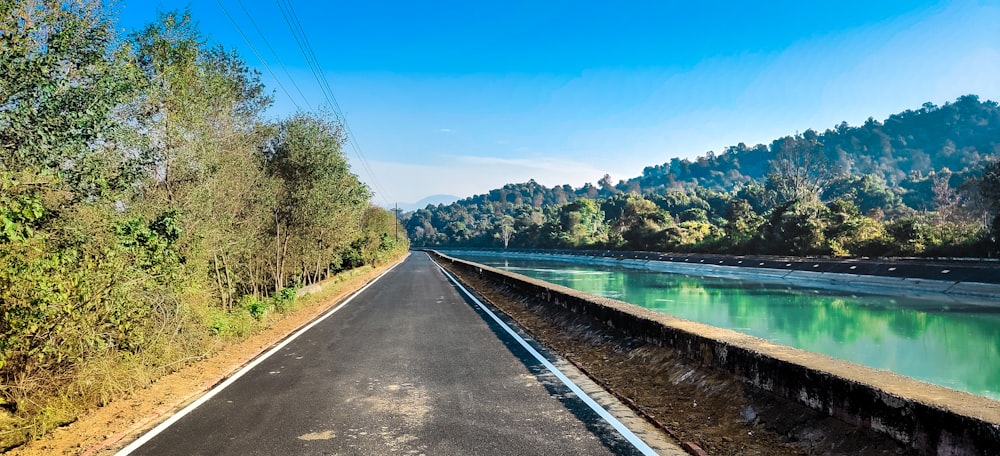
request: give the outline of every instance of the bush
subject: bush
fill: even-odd
[[[259,322],[263,318],[270,306],[267,301],[258,299],[251,296],[244,296],[242,300],[242,307],[247,310],[252,317]]]
[[[296,288],[290,287],[285,287],[278,292],[272,299],[274,309],[278,312],[285,312],[290,309],[291,305],[295,300],[297,292]]]
[[[237,312],[233,313],[220,310],[216,310],[208,315],[208,333],[214,336],[226,338],[242,338],[252,334],[255,324],[258,323],[250,313]]]

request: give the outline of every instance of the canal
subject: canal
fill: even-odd
[[[516,256],[476,255],[460,252],[446,254],[593,294],[619,300],[678,317],[755,336],[774,342],[893,372],[927,382],[1000,400],[1000,306],[942,296],[937,298],[866,295],[800,288],[791,285],[761,283],[743,279],[713,278],[577,263],[557,262],[520,258]]]

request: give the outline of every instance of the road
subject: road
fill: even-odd
[[[476,454],[559,455],[642,454],[634,445],[582,401],[485,312],[466,299],[424,253],[415,253],[334,313],[294,339],[158,434],[144,438],[142,447],[125,449],[135,455],[188,455],[383,454],[472,455]]]

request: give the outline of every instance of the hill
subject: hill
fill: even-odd
[[[1000,109],[997,104],[968,94],[942,106],[926,103],[917,110],[907,110],[881,121],[870,118],[859,127],[843,123],[822,132],[811,130],[750,147],[742,143],[691,160],[676,158],[644,169],[642,175],[615,183],[606,175],[595,185],[546,187],[535,182],[512,184],[447,205],[429,206],[404,215],[403,220],[414,245],[447,246],[573,247],[689,251],[739,251],[749,253],[862,255],[979,255],[993,248],[992,224],[999,203],[982,183],[983,172],[1000,157]]]

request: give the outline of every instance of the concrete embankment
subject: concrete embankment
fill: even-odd
[[[783,399],[801,404],[850,424],[885,434],[921,454],[978,455],[998,454],[1000,446],[1000,402],[922,382],[825,356],[771,343],[765,340],[727,330],[679,319],[618,301],[589,295],[515,274],[440,255],[442,261],[505,287],[515,289],[526,298],[560,311],[588,317],[592,324],[613,328],[639,340],[672,350],[704,367],[727,373],[750,387]]]
[[[596,251],[510,251],[470,250],[463,253],[482,255],[513,255],[521,258],[554,261],[580,262],[637,269],[711,277],[734,278],[815,288],[864,293],[893,294],[919,297],[947,295],[966,300],[977,300],[983,303],[1000,305],[1000,261],[926,260],[853,260],[818,258],[749,257],[701,254],[670,254],[651,252]]]

